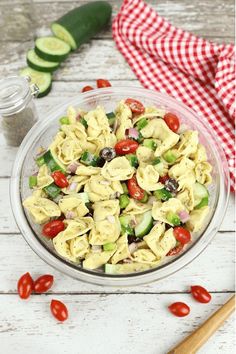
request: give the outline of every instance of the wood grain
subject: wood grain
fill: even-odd
[[[0,330],[1,352],[6,353],[24,353],[39,354],[43,353],[58,354],[70,353],[75,354],[81,353],[86,354],[129,354],[165,354],[182,338],[190,333],[224,302],[229,298],[228,294],[215,294],[212,302],[207,305],[201,305],[195,301],[188,295],[155,294],[151,295],[141,294],[107,295],[68,295],[59,296],[51,295],[34,296],[28,301],[20,301],[16,295],[8,295],[0,296],[0,307],[1,319]],[[209,341],[198,354],[213,354],[217,353],[232,354],[234,329],[232,317],[225,324]],[[70,317],[68,321],[62,324],[56,322],[49,312],[49,304],[52,297],[65,302],[69,308]],[[191,307],[191,312],[188,318],[176,318],[168,312],[167,306],[178,299],[188,303]]]

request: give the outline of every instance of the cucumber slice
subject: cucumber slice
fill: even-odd
[[[51,151],[49,150],[42,156],[43,158],[45,163],[49,168],[51,172],[57,171],[59,170],[63,172],[64,174],[66,171],[66,170],[65,166],[60,163],[53,155]]]
[[[46,73],[37,71],[27,67],[21,70],[20,73],[21,76],[29,76],[31,80],[31,83],[36,84],[39,89],[39,93],[37,97],[39,98],[45,96],[50,92],[52,84],[52,78],[50,73]]]
[[[28,66],[35,70],[42,72],[52,72],[59,68],[59,63],[55,62],[46,61],[42,59],[36,54],[34,49],[32,49],[27,52],[27,56],[26,57]]]
[[[60,194],[61,190],[61,188],[60,188],[54,183],[53,183],[49,185],[43,188],[43,189],[47,195],[53,199],[54,199]]]
[[[82,163],[88,166],[92,166],[96,167],[97,166],[99,161],[99,157],[87,151],[85,151],[82,155],[80,161]]]
[[[60,62],[66,59],[71,49],[69,45],[65,42],[60,39],[56,38],[57,37],[47,36],[49,37],[45,37],[37,38],[35,42],[35,51],[38,56],[43,59],[47,61],[54,62]]]
[[[153,226],[153,220],[151,211],[148,211],[144,213],[142,220],[135,228],[135,233],[136,237],[140,237],[141,238],[147,234],[148,234],[151,229]]]
[[[86,42],[95,35],[107,25],[110,19],[112,9],[110,4],[105,1],[94,1],[71,10],[52,24],[51,28],[54,35],[69,44],[69,45],[73,50],[77,48],[82,44]]]
[[[91,202],[89,200],[88,193],[86,192],[80,192],[82,193],[78,193],[77,196],[81,199],[82,199],[85,204]]]
[[[121,215],[119,218],[120,223],[121,227],[122,234],[127,233],[129,235],[134,235],[134,231],[132,227],[131,229],[130,223],[132,219],[132,216],[128,215]]]
[[[194,201],[195,201],[194,204],[195,209],[199,209],[203,207],[208,205],[209,199],[209,193],[207,189],[203,184],[196,182],[193,187]]]

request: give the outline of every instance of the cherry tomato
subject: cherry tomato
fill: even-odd
[[[139,200],[143,199],[145,195],[145,191],[140,187],[139,186],[138,184],[135,176],[132,177],[132,178],[127,181],[127,185],[129,193],[131,197],[137,200]]]
[[[145,108],[142,103],[137,100],[131,98],[127,98],[129,99],[126,99],[125,104],[128,105],[132,112],[133,113],[137,114],[141,114],[144,113],[145,109]]]
[[[180,226],[178,226],[174,228],[173,233],[177,241],[179,241],[182,245],[186,244],[191,241],[191,236],[190,232],[186,229]]]
[[[68,317],[68,312],[67,308],[65,304],[58,300],[53,299],[51,302],[50,307],[52,315],[58,320],[62,322],[66,320]]]
[[[183,249],[184,245],[180,243],[180,244],[175,247],[168,252],[167,255],[168,256],[172,256],[177,254]]]
[[[53,284],[54,278],[53,276],[49,274],[45,274],[36,279],[34,283],[34,291],[37,293],[43,293],[50,289]]]
[[[107,80],[103,79],[98,79],[97,82],[97,88],[100,88],[111,87],[111,83]]]
[[[92,88],[94,87],[89,86],[85,86],[82,90],[82,92],[86,92],[94,89]]]
[[[191,286],[191,293],[194,298],[199,302],[202,303],[207,303],[211,301],[211,295],[204,287],[200,286]]]
[[[164,116],[164,120],[167,125],[173,132],[177,132],[179,128],[180,124],[178,117],[174,114],[170,113],[166,113]]]
[[[190,313],[190,309],[188,305],[182,302],[176,302],[168,306],[168,307],[171,313],[176,316],[178,317],[182,317],[186,316]]]
[[[160,177],[159,180],[160,183],[165,184],[166,181],[170,179],[171,178],[167,175]]]
[[[65,226],[62,220],[53,220],[44,225],[42,231],[43,235],[44,235],[51,239],[52,238],[54,238],[57,234],[65,229]]]
[[[29,272],[28,272],[23,275],[22,275],[18,281],[17,285],[18,293],[20,297],[20,298],[25,299],[29,298],[34,288],[34,283],[32,278]]]
[[[135,141],[131,139],[125,139],[123,140],[122,140],[117,143],[116,144],[114,148],[115,148],[116,154],[120,155],[124,155],[134,153],[137,149],[139,146],[139,144]]]
[[[55,184],[61,188],[64,188],[68,186],[69,184],[69,183],[65,175],[60,171],[56,171],[51,174],[52,178],[53,177]]]

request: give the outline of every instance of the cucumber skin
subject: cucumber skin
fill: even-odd
[[[51,73],[59,68],[59,62],[58,65],[52,68],[41,67],[37,65],[36,65],[33,63],[27,58],[27,65],[31,68],[37,71]]]
[[[68,53],[64,55],[54,55],[48,54],[43,52],[35,46],[35,48],[34,49],[36,54],[42,59],[47,60],[45,61],[57,62],[59,63],[63,61],[68,57],[69,53]]]
[[[52,86],[52,82],[49,87],[44,91],[38,94],[37,97],[37,98],[41,98],[46,96],[47,95],[48,95],[51,90]]]
[[[110,4],[105,1],[96,1],[81,6],[73,9],[63,16],[56,21],[52,23],[51,28],[53,32],[53,24],[55,23],[60,25],[68,31],[73,38],[77,46],[77,48],[72,48],[73,50],[76,49],[82,44],[86,42],[98,32],[109,22],[111,15],[112,9]]]

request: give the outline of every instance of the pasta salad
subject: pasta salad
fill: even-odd
[[[42,225],[42,236],[50,239],[57,254],[63,258],[84,268],[92,270],[98,269],[110,274],[122,274],[142,271],[158,266],[168,258],[183,252],[186,244],[190,242],[192,235],[202,229],[209,211],[209,195],[208,188],[212,180],[211,173],[212,167],[208,160],[206,150],[199,140],[197,131],[182,128],[179,119],[175,114],[156,107],[144,107],[142,103],[132,98],[119,102],[114,112],[107,113],[101,106],[87,112],[69,106],[66,116],[60,118],[60,128],[48,148],[35,160],[39,168],[34,175],[29,177],[29,185],[33,193],[23,201],[23,205],[28,212],[34,223]]]

